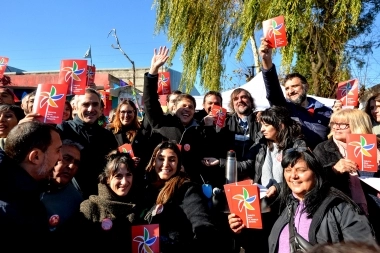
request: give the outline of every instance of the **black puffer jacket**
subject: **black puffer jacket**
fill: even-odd
[[[358,213],[359,208],[353,202],[349,203],[338,196],[333,192],[338,192],[338,190],[331,188],[329,193],[313,216],[308,235],[310,244],[314,245],[324,243],[337,243],[345,241],[359,241],[371,244],[375,244],[374,235],[369,222],[365,215]],[[280,234],[289,221],[291,207],[294,211],[298,205],[298,201],[291,195],[289,195],[289,204],[283,211],[281,215],[277,220],[272,229],[269,239],[269,253],[277,252]]]
[[[192,181],[198,182],[202,182],[200,177],[202,164],[201,162],[211,148],[211,143],[207,140],[207,136],[210,135],[215,136],[215,131],[213,128],[201,126],[193,119],[187,126],[183,126],[180,120],[176,115],[168,114],[164,114],[158,100],[157,88],[158,82],[158,75],[154,76],[147,73],[146,72],[144,80],[144,92],[143,96],[146,114],[147,119],[152,128],[152,133],[149,140],[150,145],[149,149],[151,150],[163,141],[173,140],[182,146],[181,152],[182,158],[182,165]]]
[[[162,212],[154,216],[150,213],[155,207],[154,203],[159,191],[148,185],[145,204],[151,203],[153,207],[150,212],[146,215],[146,223],[159,224],[160,232],[160,249],[162,253],[175,253],[179,252],[183,253],[204,252],[220,252],[222,243],[218,242],[219,232],[211,221],[211,219],[206,201],[201,188],[198,184],[189,181],[182,184],[174,195],[163,207]]]

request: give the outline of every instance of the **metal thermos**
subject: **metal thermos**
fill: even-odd
[[[227,152],[227,157],[225,169],[226,184],[234,183],[237,182],[237,164],[236,155],[235,151],[231,150]]]

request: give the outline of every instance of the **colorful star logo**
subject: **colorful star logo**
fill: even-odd
[[[79,75],[83,74],[85,70],[85,68],[81,69],[78,69],[78,65],[76,61],[73,61],[73,66],[71,67],[65,67],[61,70],[67,72],[65,76],[65,80],[67,83],[70,78],[73,80],[77,81],[81,81],[81,78],[80,80]]]
[[[250,197],[248,191],[243,186],[243,195],[239,194],[234,195],[232,198],[236,200],[239,200],[238,207],[238,208],[240,212],[243,210],[243,206],[246,209],[251,210],[255,210],[254,207],[250,204],[253,203],[256,199],[256,195]]]
[[[341,97],[343,97],[349,95],[354,95],[353,90],[352,92],[353,86],[349,80],[346,84],[339,87],[339,91],[341,91]]]
[[[356,142],[356,141],[348,143],[350,144],[348,145],[355,146],[354,153],[355,157],[358,157],[359,154],[361,154],[368,157],[372,157],[372,156],[368,151],[374,148],[375,144],[367,144],[367,143],[366,139],[362,136],[360,136],[360,142]]]
[[[161,87],[163,88],[161,89],[165,89],[168,86],[167,81],[170,79],[167,77],[162,73],[161,74],[158,82],[158,86]]]
[[[54,107],[58,107],[58,105],[54,102],[61,99],[64,95],[65,94],[61,94],[57,95],[56,92],[56,88],[53,86],[52,85],[50,92],[41,92],[40,96],[42,97],[42,98],[40,102],[40,108],[44,107],[46,103],[49,106]]]
[[[152,245],[156,242],[157,238],[156,236],[149,238],[149,233],[148,229],[144,227],[144,236],[136,236],[132,241],[139,242],[138,251],[138,253],[153,253],[153,250],[149,247]]]
[[[272,33],[274,35],[281,35],[281,32],[278,31],[283,27],[283,23],[277,24],[278,23],[274,20],[272,20],[271,23],[272,23],[268,32],[269,34],[270,39],[272,37]]]

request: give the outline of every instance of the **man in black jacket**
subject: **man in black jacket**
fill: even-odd
[[[113,134],[108,130],[98,125],[97,121],[101,113],[101,99],[99,94],[95,89],[87,88],[84,95],[77,96],[77,116],[75,116],[73,120],[66,121],[56,127],[61,130],[61,139],[70,139],[79,143],[84,147],[81,153],[81,165],[76,175],[76,179],[83,193],[85,199],[90,195],[96,195],[97,193],[98,177],[105,165],[105,156],[112,150],[116,149],[118,146],[117,142]]]
[[[0,151],[0,169],[1,173],[0,182],[0,228],[3,248],[11,249],[11,251],[20,251],[25,248],[30,251],[37,250],[41,250],[47,243],[40,241],[46,238],[48,231],[48,226],[45,209],[40,200],[40,195],[44,189],[44,184],[52,171],[55,164],[62,159],[61,150],[62,143],[59,134],[55,128],[49,125],[37,122],[28,122],[15,126],[8,134],[4,151]]]

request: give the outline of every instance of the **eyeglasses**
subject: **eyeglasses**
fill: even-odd
[[[120,111],[120,114],[125,114],[132,115],[134,112],[134,110],[129,110],[127,111]]]
[[[339,129],[340,130],[344,130],[349,128],[349,124],[348,123],[344,123],[330,122],[330,126],[333,127],[335,127]]]

